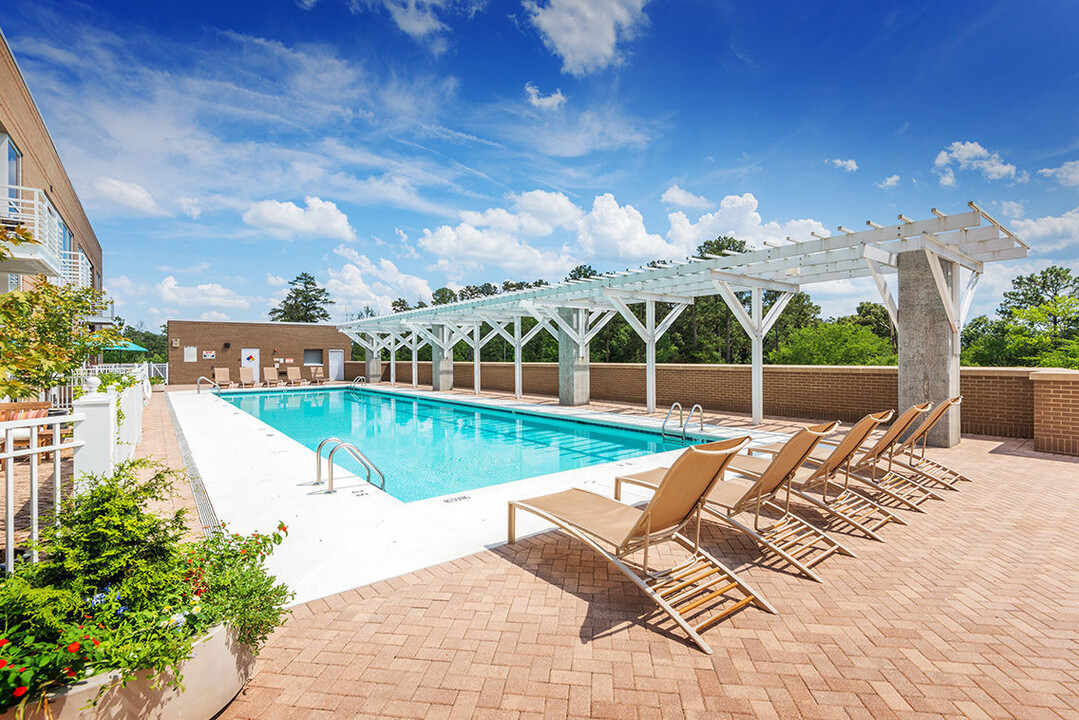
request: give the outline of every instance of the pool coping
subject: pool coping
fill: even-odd
[[[533,477],[411,502],[398,501],[337,464],[335,470],[339,491],[331,497],[313,486],[315,452],[213,393],[168,392],[170,411],[189,451],[185,459],[200,477],[209,505],[230,531],[243,533],[272,530],[280,520],[290,527],[290,536],[270,560],[270,569],[295,590],[298,604],[451,560],[506,543],[507,500],[525,498],[580,486],[611,497],[614,476],[672,463],[682,449]],[[600,424],[655,433],[662,424],[659,419],[624,416],[576,407],[540,406],[520,401],[399,388],[377,387],[378,392]],[[550,525],[530,516],[518,519],[519,538],[550,529]],[[754,438],[753,445],[788,437],[775,432],[737,430]],[[304,386],[280,392],[348,389],[342,386],[320,387]],[[649,493],[628,490],[627,502],[646,500]],[[720,434],[706,432],[699,437],[721,439]]]

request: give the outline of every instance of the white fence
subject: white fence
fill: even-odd
[[[167,363],[131,363],[127,364],[114,363],[87,365],[73,373],[69,383],[50,389],[47,394],[54,408],[70,409],[75,398],[75,388],[84,386],[88,378],[95,377],[105,373],[113,373],[134,376],[140,383],[145,385],[144,392],[149,393],[150,389],[149,381],[151,377],[163,377],[167,383]]]
[[[115,387],[93,388],[72,402],[72,414],[42,418],[0,422],[0,439],[3,443],[0,459],[3,463],[5,493],[4,498],[4,568],[9,573],[15,560],[16,503],[29,508],[30,546],[38,539],[40,488],[39,474],[44,455],[51,455],[53,507],[59,507],[62,488],[60,451],[74,449],[72,478],[76,480],[85,474],[110,474],[118,464],[134,457],[136,446],[142,439],[143,410],[150,400],[150,383],[145,378],[137,384],[118,392]],[[30,561],[37,562],[36,552],[32,551]],[[28,468],[21,466],[24,459],[28,460]]]

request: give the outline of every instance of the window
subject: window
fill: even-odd
[[[323,364],[323,349],[304,349],[304,366],[319,365]]]
[[[9,186],[7,192],[8,197],[11,202],[8,209],[10,213],[18,212],[17,202],[19,198],[19,191],[15,188],[21,184],[21,154],[9,136],[0,133],[0,161],[3,165],[0,175],[0,183]]]
[[[8,275],[7,290],[11,291],[20,290],[20,275],[13,273]]]
[[[184,346],[184,363],[197,362],[197,346]]]

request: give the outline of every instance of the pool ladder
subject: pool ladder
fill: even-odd
[[[372,480],[372,471],[378,476],[380,489],[385,493],[385,476],[377,466],[353,444],[336,437],[330,437],[322,441],[316,449],[316,485],[322,485],[322,465],[321,461],[323,448],[328,444],[336,443],[329,451],[327,458],[329,466],[326,494],[331,494],[335,492],[334,483],[334,469],[333,458],[337,451],[344,450],[360,463],[366,469],[366,479],[368,483],[375,484]]]
[[[362,384],[367,384],[367,378],[364,376],[357,376],[350,382],[350,387],[355,387]]]
[[[202,381],[206,381],[209,385],[220,391],[220,385],[214,381],[204,376],[200,376],[196,382],[196,390],[197,394],[201,394],[201,387]]]
[[[683,446],[688,445],[687,431],[695,412],[699,412],[700,431],[703,432],[704,428],[704,413],[703,408],[699,403],[692,406],[687,418],[683,418],[683,409],[680,403],[676,401],[670,407],[661,427],[661,437],[664,438],[668,437],[666,427],[676,407],[679,413],[678,420]]]

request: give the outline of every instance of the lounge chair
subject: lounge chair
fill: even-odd
[[[302,378],[300,368],[295,366],[289,366],[286,371],[286,381],[288,385],[307,385],[311,383],[307,380]]]
[[[278,377],[278,371],[276,367],[262,367],[262,376],[263,378],[262,383],[264,387],[269,387],[278,385],[281,382]]]
[[[256,383],[254,376],[254,368],[248,367],[240,367],[240,377],[239,384],[240,388],[247,387],[255,388]]]
[[[235,386],[235,383],[231,382],[229,369],[227,368],[214,368],[213,372],[214,378],[214,383],[220,388],[231,388]]]
[[[312,383],[319,385],[325,383],[327,379],[325,376],[323,366],[319,365],[316,365],[311,368]]]
[[[838,421],[806,428],[794,435],[770,461],[759,457],[737,455],[728,465],[726,469],[755,479],[752,485],[721,480],[715,484],[706,497],[704,512],[744,533],[815,581],[824,581],[811,568],[837,552],[851,556],[855,554],[824,532],[790,512],[788,480],[801,474],[808,480],[818,471],[800,467],[806,458],[821,439],[835,430]],[[657,475],[665,469],[658,469],[616,478],[615,497],[619,497],[622,483],[655,488]],[[752,526],[744,524],[734,517],[743,513],[753,513]],[[776,497],[784,486],[788,489],[786,502],[781,505]],[[771,516],[765,516],[766,525],[762,526],[762,510],[768,511]],[[700,449],[707,449],[712,445],[702,445]],[[848,455],[855,450],[843,450]]]
[[[956,484],[962,481],[971,482],[970,478],[940,463],[925,457],[925,451],[929,432],[948,410],[961,404],[962,396],[956,396],[941,403],[930,413],[919,427],[906,439],[889,459],[891,463],[889,470],[905,477],[910,481],[931,488],[938,487],[957,490]]]
[[[594,549],[618,568],[656,603],[707,654],[713,651],[698,633],[751,603],[769,612],[777,612],[768,602],[719,561],[699,547],[699,518],[705,498],[734,454],[750,440],[747,436],[712,445],[712,449],[687,448],[664,475],[650,501],[641,509],[585,490],[573,489],[545,496],[509,502],[508,543],[515,543],[515,510],[524,510],[538,515]],[[689,559],[668,570],[651,572],[648,564],[650,547],[669,541],[675,542],[690,553]],[[642,574],[627,565],[626,558],[643,550]],[[682,532],[691,521],[696,523],[692,540]],[[743,596],[738,600],[729,595],[735,589]]]

